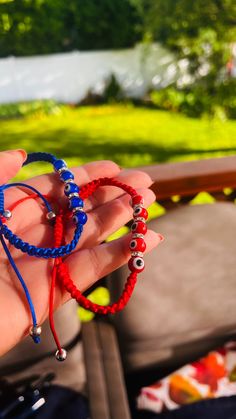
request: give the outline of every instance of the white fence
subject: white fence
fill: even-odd
[[[42,56],[17,58],[11,57],[0,60],[0,103],[7,103],[40,99],[52,99],[67,103],[75,103],[84,98],[89,90],[99,93],[103,90],[106,79],[113,73],[123,88],[127,96],[139,97],[143,95],[151,85],[158,86],[164,86],[176,78],[177,68],[173,61],[173,56],[157,44],[149,46],[141,45],[133,49],[113,51],[85,52],[75,52]]]

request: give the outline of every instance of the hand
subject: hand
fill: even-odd
[[[129,256],[128,246],[130,235],[121,238],[107,243],[99,244],[126,223],[132,218],[132,209],[129,204],[130,197],[118,188],[106,186],[101,188],[89,199],[85,203],[85,209],[88,215],[88,220],[76,250],[66,259],[72,278],[82,292],[101,278],[128,262]],[[31,318],[25,296],[18,279],[12,269],[1,246],[0,249],[1,266],[0,275],[0,355],[5,353],[29,333]],[[10,250],[18,268],[22,275],[29,289],[36,311],[39,325],[45,320],[48,314],[48,302],[51,276],[52,260],[33,258],[10,246]],[[53,246],[53,228],[46,218],[39,200],[29,199],[18,206],[13,212],[12,218],[8,223],[10,229],[25,241],[38,246],[49,247]],[[82,185],[96,178],[103,177],[116,177],[125,183],[132,185],[144,197],[146,206],[150,205],[155,199],[153,192],[148,189],[152,182],[148,175],[136,170],[121,170],[115,163],[108,161],[101,161],[86,164],[73,170],[77,184]],[[0,152],[0,184],[4,184],[18,173],[26,157],[26,153],[22,150]],[[53,173],[32,178],[24,182],[35,187],[42,193],[61,200],[62,204],[67,202],[63,192],[63,187],[58,180],[57,175]],[[11,188],[5,192],[5,206],[6,210],[13,203],[27,195],[29,191],[22,188]],[[148,252],[160,243],[163,237],[152,231],[148,231],[145,239]],[[55,308],[67,301],[71,296],[57,287],[55,295]],[[72,230],[68,232],[67,242],[72,238]]]

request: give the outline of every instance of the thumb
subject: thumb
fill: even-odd
[[[4,184],[5,183],[16,175],[22,166],[27,157],[27,153],[23,150],[19,149],[21,150],[11,150],[0,152],[0,184]]]

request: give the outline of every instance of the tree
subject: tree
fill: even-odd
[[[64,0],[0,0],[0,56],[3,57],[9,55],[33,55],[75,50],[75,49],[88,50],[131,47],[140,37],[140,17],[136,7],[127,0],[71,0],[67,2]]]
[[[187,0],[132,0],[141,5],[144,18],[146,31],[150,32],[155,40],[160,42],[165,46],[175,52],[179,59],[187,59],[189,63],[188,70],[193,77],[194,83],[192,88],[198,89],[200,94],[204,94],[211,98],[217,95],[219,104],[223,101],[224,92],[230,95],[236,93],[234,81],[227,78],[227,64],[231,58],[231,53],[232,43],[236,42],[236,4],[235,0],[198,0],[191,1]]]

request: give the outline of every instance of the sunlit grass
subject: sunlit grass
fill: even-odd
[[[72,108],[66,107],[58,108],[57,115],[43,116],[40,112],[28,118],[0,122],[1,141],[0,145],[1,149],[16,148],[25,148],[28,152],[42,150],[52,152],[66,159],[70,165],[77,165],[87,161],[105,159],[115,160],[120,166],[132,167],[170,161],[178,161],[221,156],[236,153],[236,121],[202,120],[188,118],[184,116],[150,109],[136,108],[130,105],[117,105],[107,106]],[[25,177],[45,170],[45,165],[41,164],[25,168]]]

